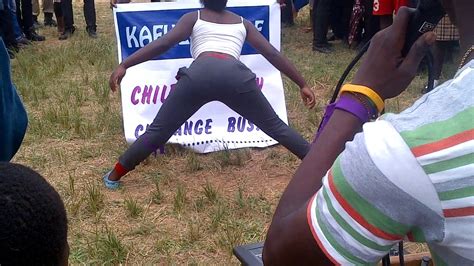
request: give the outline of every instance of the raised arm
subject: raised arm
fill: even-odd
[[[115,70],[112,74],[109,80],[109,85],[112,91],[116,90],[126,72],[126,69],[133,66],[152,59],[164,53],[178,43],[189,38],[192,32],[193,27],[197,19],[197,12],[193,12],[184,15],[168,33],[148,44],[125,59]]]
[[[247,20],[243,21],[247,31],[247,37],[246,41],[261,54],[275,67],[281,72],[283,73],[299,86],[300,90],[301,96],[306,105],[310,108],[314,107],[315,103],[315,97],[313,92],[307,85],[305,80],[292,63],[268,42],[260,32]]]

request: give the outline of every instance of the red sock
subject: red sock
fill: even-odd
[[[124,168],[120,163],[121,162],[117,162],[114,168],[115,172],[120,176],[118,177],[121,177],[128,173],[129,171]]]

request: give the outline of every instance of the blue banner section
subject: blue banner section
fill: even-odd
[[[177,9],[175,10],[143,11],[123,12],[117,12],[117,22],[120,36],[122,61],[123,60],[142,47],[154,40],[162,36],[172,29],[182,15],[194,11],[198,9]],[[250,7],[230,7],[227,9],[249,20],[260,31],[267,40],[269,40],[269,6],[254,6]],[[191,58],[190,49],[190,45],[189,40],[180,43],[169,50],[169,51],[154,60],[168,59]],[[257,54],[257,52],[247,43],[243,46],[242,55]]]

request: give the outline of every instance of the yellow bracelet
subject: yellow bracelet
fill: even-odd
[[[342,88],[340,92],[340,94],[344,92],[348,92],[359,93],[364,95],[368,97],[376,106],[379,113],[384,109],[384,102],[380,96],[374,91],[366,86],[349,84],[345,84]]]

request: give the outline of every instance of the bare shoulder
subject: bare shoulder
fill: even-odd
[[[194,26],[195,22],[196,22],[198,17],[198,13],[197,11],[193,11],[185,14],[179,19],[178,23],[183,24],[187,26]]]
[[[248,20],[244,18],[243,21],[243,23],[247,32],[247,35],[252,35],[259,34],[259,32],[256,27],[255,24]]]

